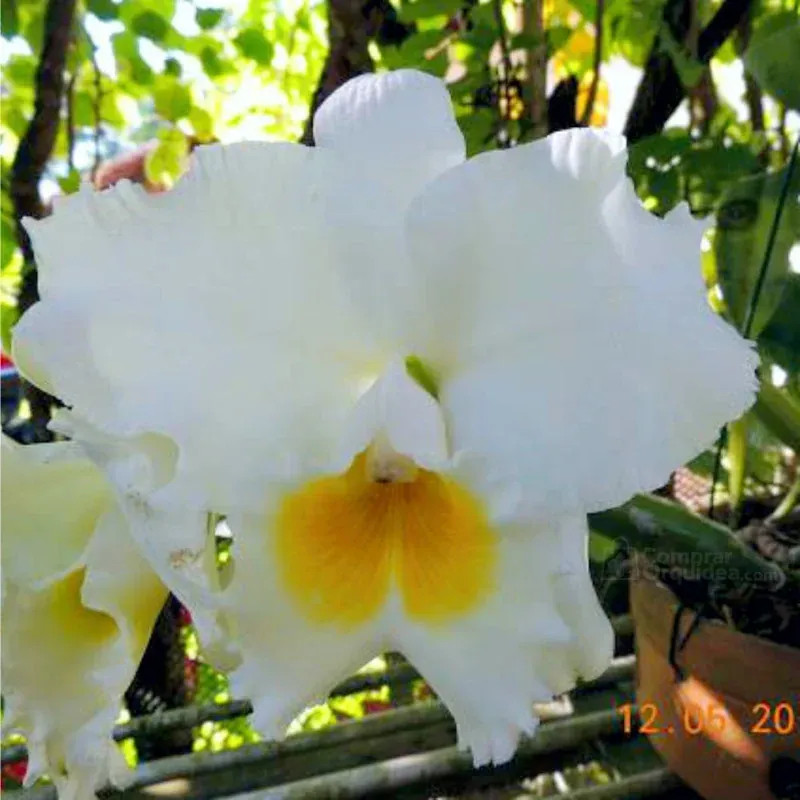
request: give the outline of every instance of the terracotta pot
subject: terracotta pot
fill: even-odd
[[[676,658],[680,674],[669,663],[671,632],[679,601],[668,588],[653,578],[645,563],[640,561],[630,590],[636,637],[637,663],[637,695],[640,725],[669,767],[688,784],[708,800],[760,800],[800,798],[800,649],[779,645],[751,635],[742,634],[716,621],[703,621]],[[695,614],[688,611],[681,616],[680,635],[684,636]]]

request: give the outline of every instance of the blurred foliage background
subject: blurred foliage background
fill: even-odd
[[[752,498],[789,514],[800,491],[796,453],[800,445],[800,168],[790,171],[792,149],[800,127],[800,19],[797,0],[205,0],[2,0],[2,120],[0,127],[2,166],[2,342],[7,354],[17,315],[36,300],[36,266],[18,219],[47,214],[55,197],[75,191],[83,180],[103,188],[124,177],[145,184],[150,191],[167,190],[187,168],[193,147],[214,141],[293,139],[313,144],[309,118],[321,101],[349,77],[375,69],[415,67],[446,79],[470,154],[525,143],[552,131],[582,125],[608,126],[629,136],[629,172],[647,209],[662,216],[682,201],[714,224],[703,251],[703,274],[711,305],[756,341],[762,357],[762,393],[754,410],[728,431],[727,445],[715,471],[715,451],[704,453],[690,466],[704,496],[710,491],[712,472],[735,520],[741,505]],[[188,620],[167,606],[161,621],[166,631],[150,662],[173,663],[172,679],[150,677],[142,696],[127,699],[143,713],[171,703],[228,699],[226,680],[201,661]],[[309,711],[296,725],[312,728],[387,705],[384,693],[368,692]],[[50,399],[29,388],[21,405],[4,406],[4,422],[29,425],[31,439],[45,438]],[[206,724],[195,735],[193,747],[216,749],[253,740],[255,733],[242,721]],[[592,556],[602,562],[614,549],[613,541],[593,538]],[[220,264],[220,280],[237,280],[234,264]]]

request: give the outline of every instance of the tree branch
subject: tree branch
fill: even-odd
[[[546,92],[546,76],[548,56],[544,25],[544,0],[524,0],[522,9],[523,19],[523,32],[529,36],[533,42],[527,51],[528,94],[531,131],[530,139],[539,139],[548,133],[548,108]]]
[[[102,111],[103,93],[101,73],[96,60],[96,46],[87,32],[86,37],[89,43],[90,51],[90,59],[92,66],[93,74],[94,94],[92,100],[92,106],[94,121],[93,137],[94,157],[90,178],[94,181],[102,160],[101,151],[101,145],[103,133],[102,126]]]
[[[581,119],[581,125],[588,126],[590,122],[594,108],[599,87],[600,79],[600,72],[602,61],[603,23],[605,0],[596,0],[595,29],[595,42],[593,58],[593,69],[592,80],[589,91],[586,104]]]
[[[45,13],[43,45],[35,77],[35,91],[34,112],[28,127],[20,140],[11,169],[10,192],[16,214],[18,239],[25,261],[30,264],[34,261],[29,238],[19,223],[24,216],[41,217],[44,213],[38,186],[52,152],[57,137],[65,80],[64,72],[76,0],[50,0]]]
[[[761,89],[746,66],[744,70],[745,92],[745,97],[751,123],[754,132],[763,132],[765,129]],[[743,16],[737,27],[737,34],[734,41],[737,54],[742,58],[749,45],[752,32],[752,12]]]
[[[507,124],[510,117],[511,108],[510,83],[513,71],[507,31],[503,15],[502,0],[493,0],[492,4],[499,46],[500,46],[502,71],[498,69],[499,80],[498,81],[497,106],[500,122],[497,139],[500,147],[509,147],[509,134]]]
[[[625,125],[625,134],[631,143],[659,132],[685,96],[686,90],[675,66],[663,45],[659,35],[652,49]],[[707,65],[715,53],[736,27],[751,5],[752,0],[725,0],[708,24],[699,34],[697,46],[697,61]],[[676,43],[683,44],[689,31],[690,19],[690,8],[688,0],[668,0],[665,7],[663,20]]]
[[[45,212],[39,191],[39,183],[52,153],[58,132],[65,87],[65,67],[72,31],[76,0],[49,0],[44,19],[43,45],[35,76],[35,95],[33,116],[19,143],[11,168],[10,181],[10,194],[14,208],[17,238],[25,263],[25,272],[18,302],[19,311],[24,311],[39,299],[33,251],[29,238],[20,221],[25,217],[41,218]],[[50,400],[48,396],[27,385],[25,391],[31,406],[32,420],[37,437],[46,438],[45,426],[49,417]]]

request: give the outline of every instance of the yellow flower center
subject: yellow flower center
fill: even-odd
[[[432,624],[444,622],[474,609],[493,588],[496,557],[495,537],[480,502],[451,478],[417,467],[402,456],[391,462],[372,448],[356,457],[345,474],[313,480],[286,497],[278,510],[275,529],[278,563],[283,583],[305,616],[311,621],[351,627],[366,621],[381,609],[393,584],[397,586],[408,617]]]

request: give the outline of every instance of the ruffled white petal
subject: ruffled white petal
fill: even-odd
[[[741,413],[754,399],[756,356],[749,345],[707,307],[699,275],[701,226],[679,210],[662,222],[643,211],[627,178],[621,140],[590,130],[573,130],[509,151],[484,154],[438,178],[413,204],[407,226],[421,306],[414,352],[431,361],[440,375],[440,395],[452,448],[485,458],[489,470],[520,486],[526,514],[534,518],[614,506],[638,491],[661,485],[673,470],[713,440],[720,425]]]
[[[393,646],[407,656],[446,704],[456,720],[460,746],[471,749],[476,766],[503,763],[513,756],[520,734],[533,732],[538,722],[532,706],[573,687],[578,679],[593,679],[607,667],[613,654],[613,631],[601,609],[590,580],[585,556],[588,533],[585,517],[575,516],[536,526],[508,524],[498,526],[500,559],[497,592],[477,612],[444,627],[426,627],[395,615],[389,617]]]
[[[299,611],[285,592],[274,555],[271,533],[265,518],[246,515],[230,518],[229,523],[234,533],[233,557],[234,561],[233,579],[224,596],[224,608],[230,619],[241,651],[242,664],[230,674],[232,692],[236,695],[250,698],[254,709],[252,721],[257,730],[270,738],[282,738],[292,719],[308,705],[321,701],[338,681],[352,673],[383,649],[378,620],[353,630],[344,630],[337,626],[323,626],[309,622]],[[359,581],[359,565],[352,565],[352,571],[342,574],[341,581]]]
[[[236,503],[265,466],[280,473],[305,461],[330,457],[345,413],[354,399],[361,366],[375,360],[338,264],[337,241],[354,238],[333,219],[343,183],[333,156],[298,146],[246,144],[202,149],[188,175],[172,192],[154,196],[126,183],[102,193],[84,191],[63,201],[48,220],[28,222],[41,270],[42,302],[23,318],[15,332],[15,351],[23,371],[46,375],[57,394],[96,427],[124,437],[153,431],[172,437],[181,452],[179,472],[185,469],[218,511]],[[277,463],[275,453],[286,453],[286,463]],[[222,462],[236,469],[218,470]]]
[[[107,483],[103,476],[85,456],[77,445],[64,443],[43,444],[33,447],[21,445],[2,434],[2,518],[5,531],[3,537],[3,579],[22,585],[34,586],[47,581],[55,574],[64,573],[77,561],[87,545],[97,522],[112,506],[113,500]]]
[[[405,69],[381,74],[364,74],[349,81],[337,90],[321,105],[314,118],[314,135],[316,146],[334,150],[348,158],[353,168],[364,177],[378,182],[389,193],[405,203],[428,182],[438,174],[462,162],[465,157],[465,142],[454,117],[451,100],[445,84],[435,77],[418,71]]]
[[[124,762],[110,735],[124,694],[146,645],[153,624],[166,598],[166,589],[144,560],[127,531],[125,520],[113,503],[113,496],[101,473],[70,444],[21,447],[5,443],[3,454],[3,661],[4,725],[25,732],[30,756],[26,785],[46,772],[57,784],[60,800],[85,800],[110,779],[120,785],[125,779]],[[50,552],[62,532],[57,563]],[[58,505],[42,506],[43,498],[54,500]],[[28,566],[36,559],[40,565],[35,571]],[[98,516],[98,495],[104,505]]]
[[[153,570],[183,604],[190,608],[205,657],[220,669],[232,666],[237,660],[232,656],[226,622],[219,611],[218,594],[220,582],[217,568],[214,530],[203,498],[184,472],[178,469],[178,453],[174,443],[166,436],[150,433],[127,437],[108,435],[73,412],[62,409],[57,411],[51,424],[54,430],[81,442],[81,448],[103,472],[106,491],[113,488],[116,504],[124,516],[129,530]]]

